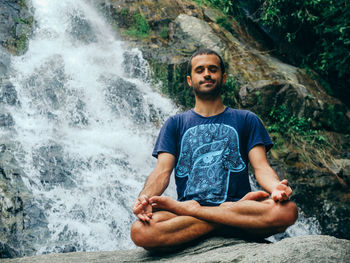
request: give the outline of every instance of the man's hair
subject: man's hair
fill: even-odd
[[[201,49],[197,51],[196,51],[191,57],[188,63],[187,68],[187,75],[190,76],[191,76],[192,66],[192,61],[194,57],[201,55],[215,55],[219,58],[220,62],[220,66],[222,74],[226,73],[225,72],[225,66],[222,58],[218,53],[213,50],[209,49]]]

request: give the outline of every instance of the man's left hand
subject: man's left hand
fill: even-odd
[[[271,198],[275,201],[283,201],[288,200],[292,193],[292,189],[288,186],[288,181],[285,179],[278,184],[272,192],[271,194]]]

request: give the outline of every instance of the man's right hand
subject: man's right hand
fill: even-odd
[[[149,201],[149,199],[147,195],[140,195],[136,201],[135,202],[133,208],[133,212],[141,221],[145,222],[149,222],[152,217],[152,207]]]

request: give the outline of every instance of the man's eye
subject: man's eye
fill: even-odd
[[[208,69],[213,73],[216,73],[218,70],[218,68],[214,67],[212,67]]]

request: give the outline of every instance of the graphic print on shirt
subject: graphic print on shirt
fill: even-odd
[[[178,162],[176,168],[176,176],[181,177],[187,177],[186,187],[184,193],[185,199],[204,200],[211,203],[220,203],[226,200],[229,182],[230,172],[241,172],[246,166],[241,157],[239,150],[239,140],[237,131],[233,127],[223,124],[202,124],[188,129],[183,136],[181,144],[181,150]]]

